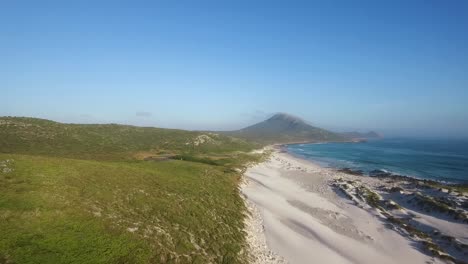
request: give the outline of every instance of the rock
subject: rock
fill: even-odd
[[[340,169],[337,171],[344,173],[352,175],[360,176],[364,175],[364,172],[361,170],[354,170],[350,168],[342,168],[344,169]]]
[[[394,188],[393,186],[390,190],[390,192],[394,193],[395,192],[399,192],[399,193],[403,192],[403,188],[396,186]]]
[[[383,170],[371,170],[373,171],[369,172],[369,176],[374,177],[389,177],[393,175],[387,171]]]

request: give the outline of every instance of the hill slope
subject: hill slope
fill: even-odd
[[[260,142],[264,144],[285,143],[314,142],[333,141],[342,141],[346,140],[343,136],[326,130],[309,125],[301,119],[285,113],[279,113],[264,121],[245,128],[240,130],[228,132],[226,134],[256,142]]]
[[[113,160],[120,159],[132,159],[136,156],[166,153],[174,153],[189,152],[198,154],[209,153],[222,153],[234,151],[250,151],[255,147],[251,144],[239,139],[217,134],[173,129],[166,129],[150,127],[141,127],[113,124],[65,124],[43,119],[19,117],[0,117],[0,153],[10,153],[33,154],[85,159]]]
[[[114,125],[91,125],[63,124],[47,120],[28,118],[0,117],[0,231],[0,263],[232,263],[246,263],[245,237],[243,233],[244,204],[239,194],[238,183],[246,162],[258,160],[260,156],[247,153],[255,146],[244,141],[223,135],[189,131]]]

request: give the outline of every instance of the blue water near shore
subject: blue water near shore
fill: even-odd
[[[468,140],[428,140],[406,139],[383,139],[359,143],[334,143],[312,144],[296,144],[287,146],[288,152],[301,157],[315,161],[326,167],[339,168],[349,168],[369,172],[373,170],[384,170],[396,174],[425,179],[456,183],[468,183]]]

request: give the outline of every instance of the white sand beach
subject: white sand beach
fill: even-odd
[[[352,201],[333,190],[331,184],[334,179],[342,174],[330,169],[321,167],[310,162],[296,158],[286,153],[275,150],[269,160],[249,168],[245,174],[245,182],[241,188],[252,216],[246,220],[247,225],[248,241],[251,247],[253,263],[367,263],[371,264],[404,263],[445,263],[422,252],[418,244],[404,235],[387,226],[374,208],[355,205]],[[465,232],[466,225],[461,225],[457,231]],[[378,180],[367,177],[371,181]]]

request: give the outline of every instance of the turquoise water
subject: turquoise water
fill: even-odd
[[[405,139],[382,139],[359,143],[334,143],[312,144],[296,144],[287,146],[287,150],[293,154],[308,159],[314,160],[324,166],[335,168],[348,168],[360,170],[367,172],[374,170],[385,170],[396,174],[419,178],[450,182],[464,183],[468,183],[468,140],[427,140]]]

